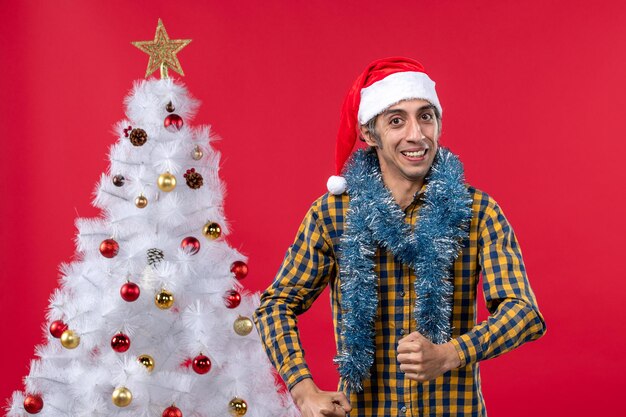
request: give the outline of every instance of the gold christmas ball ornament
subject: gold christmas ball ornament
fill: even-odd
[[[136,207],[141,209],[144,208],[148,205],[148,201],[146,197],[142,195],[141,195],[137,197],[136,196],[135,203]]]
[[[157,307],[163,310],[168,309],[172,307],[174,303],[174,294],[164,289],[163,289],[158,293],[156,294],[155,299],[155,303]]]
[[[203,229],[203,233],[206,238],[211,240],[215,240],[219,238],[220,237],[222,232],[221,227],[219,224],[213,222],[209,222],[207,223],[206,223]]]
[[[202,148],[198,145],[196,145],[193,150],[192,154],[192,158],[195,160],[201,160],[204,154]]]
[[[234,330],[237,334],[241,336],[245,336],[249,334],[253,329],[253,325],[252,320],[247,317],[239,316],[235,321],[233,326]]]
[[[73,332],[73,331],[68,329],[63,332],[60,339],[61,341],[62,346],[67,349],[74,349],[79,346],[80,342],[80,337]]]
[[[157,182],[159,189],[160,189],[165,192],[169,192],[173,190],[176,186],[176,179],[174,175],[173,175],[168,172],[165,173],[160,175]]]
[[[127,388],[122,386],[115,389],[112,394],[112,400],[113,404],[119,407],[125,407],[129,405],[132,401],[132,392]]]
[[[229,409],[230,413],[233,417],[241,417],[245,415],[248,407],[246,402],[242,399],[238,398],[234,398],[230,401],[229,405]]]
[[[152,372],[154,368],[154,360],[150,355],[144,354],[137,357],[138,361],[150,372]]]

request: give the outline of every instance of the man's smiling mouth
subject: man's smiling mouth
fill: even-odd
[[[406,156],[409,157],[414,158],[418,158],[423,156],[427,153],[428,149],[423,149],[419,151],[402,151],[401,153]]]

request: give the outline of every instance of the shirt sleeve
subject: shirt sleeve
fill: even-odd
[[[461,366],[496,357],[517,347],[528,341],[536,340],[544,334],[546,329],[544,319],[539,311],[535,297],[528,280],[519,246],[513,230],[498,205],[492,199],[487,206],[485,215],[479,225],[479,257],[483,278],[483,290],[487,308],[490,314],[487,320],[475,326],[467,333],[452,340],[461,360]]]
[[[330,240],[324,230],[316,203],[309,211],[300,226],[294,242],[288,249],[281,267],[271,286],[262,294],[260,304],[253,317],[268,356],[289,389],[303,379],[311,377],[300,341],[297,325],[297,316],[305,312],[324,289],[332,276],[336,275],[336,265],[334,253]]]

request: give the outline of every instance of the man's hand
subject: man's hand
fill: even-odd
[[[398,346],[398,352],[397,359],[400,364],[400,368],[405,374],[407,378],[421,382],[433,380],[448,371],[456,368],[460,366],[461,362],[454,346],[450,342],[439,345],[434,344],[417,331],[411,333],[400,340]]]
[[[290,391],[294,401],[300,410],[302,417],[345,417],[351,410],[351,405],[343,392],[321,391],[315,384],[312,379],[307,378],[294,385]]]

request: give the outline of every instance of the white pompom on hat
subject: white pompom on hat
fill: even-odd
[[[327,182],[327,188],[330,193],[335,195],[339,195],[345,192],[347,187],[347,183],[345,178],[341,176],[334,175],[330,176]]]
[[[391,57],[377,60],[369,64],[360,76],[355,80],[344,101],[342,108],[336,146],[336,175],[330,177],[327,183],[327,187],[330,193],[337,195],[345,192],[347,183],[341,175],[345,164],[351,154],[359,134],[359,126],[365,124],[372,118],[398,102],[409,99],[422,99],[428,101],[437,108],[442,115],[442,109],[435,90],[435,82],[431,80],[420,63],[409,58],[399,57]]]

